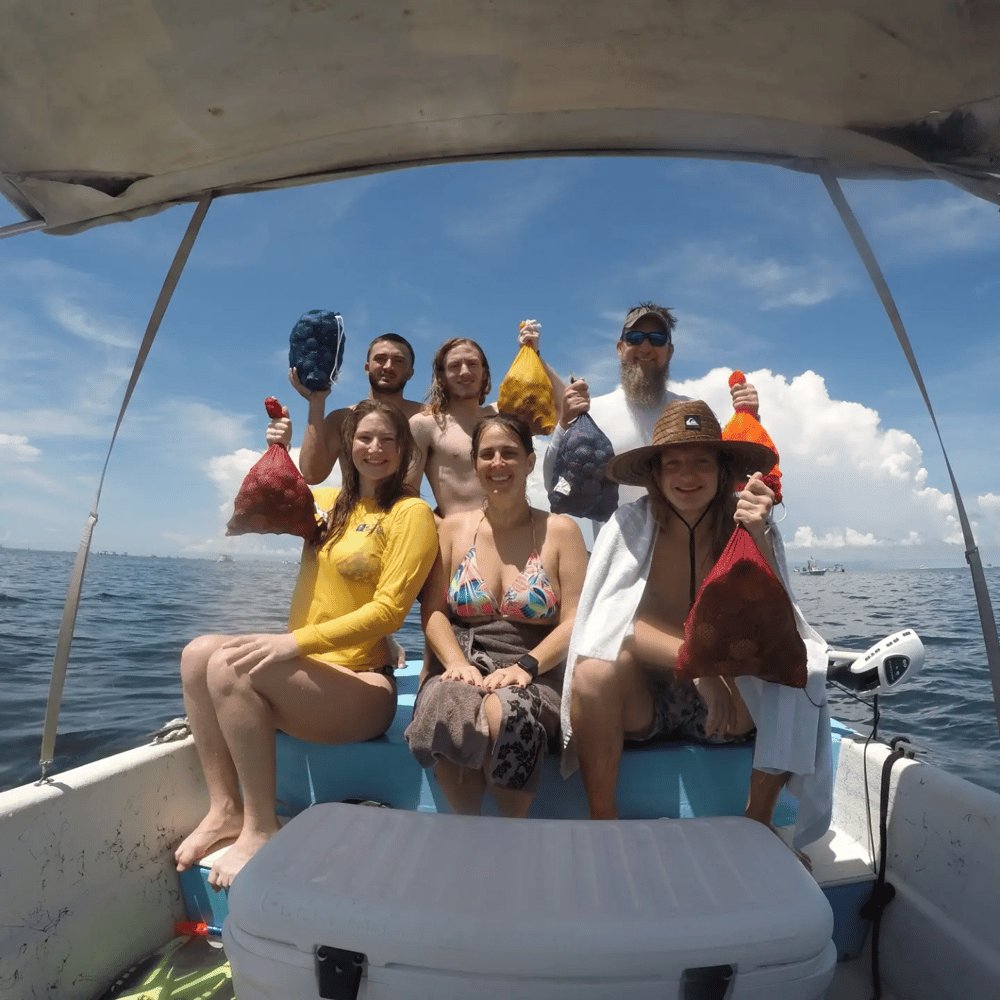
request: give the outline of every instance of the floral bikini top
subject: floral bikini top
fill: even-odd
[[[533,549],[524,569],[515,579],[504,595],[502,602],[497,602],[487,587],[478,566],[476,551],[477,528],[472,545],[460,563],[449,584],[447,599],[452,613],[460,617],[499,617],[529,619],[547,619],[556,616],[559,610],[559,600],[541,563],[534,537],[534,520],[532,520]]]

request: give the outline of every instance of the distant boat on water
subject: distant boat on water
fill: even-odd
[[[220,554],[217,558],[216,562],[222,563],[226,563],[233,562],[232,557],[227,554]]]
[[[827,572],[827,568],[821,568],[814,559],[810,558],[807,562],[805,566],[799,569],[798,572],[803,575],[823,575]]]

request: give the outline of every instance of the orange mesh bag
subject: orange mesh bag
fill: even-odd
[[[780,454],[769,436],[752,411],[746,407],[737,407],[733,416],[722,430],[722,440],[745,441],[761,444],[771,449],[780,461]],[[782,503],[781,474],[777,461],[771,470],[759,470],[763,473],[762,480],[775,493],[775,503]],[[739,370],[733,372],[729,379],[729,387],[745,383],[745,375]],[[740,489],[746,484],[739,484]]]
[[[677,676],[686,679],[709,676],[735,677],[749,675],[793,687],[804,688],[807,680],[807,652],[796,626],[794,612],[789,596],[746,529],[738,524],[721,556],[704,580],[685,622],[685,638],[676,663]]]
[[[551,383],[535,350],[525,344],[519,351],[498,389],[497,407],[500,412],[508,413],[521,417],[531,426],[532,432],[547,435],[553,432],[556,422],[555,402]]]
[[[316,516],[315,502],[311,490],[282,444],[273,443],[258,462],[252,467],[244,479],[234,503],[234,513],[227,525],[226,536],[254,533],[294,534],[311,541],[315,538],[320,526]],[[264,401],[268,414],[273,420],[283,415],[282,406],[273,396]]]

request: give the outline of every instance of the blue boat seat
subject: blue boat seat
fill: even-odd
[[[314,745],[279,733],[277,741],[277,794],[280,814],[294,815],[316,802],[334,802],[352,798],[378,800],[396,808],[434,812],[450,811],[432,773],[420,767],[409,752],[403,734],[410,720],[421,666],[419,661],[409,661],[405,670],[396,672],[400,697],[394,723],[383,737],[362,743],[339,746]],[[618,805],[621,818],[686,817],[743,814],[752,764],[753,745],[711,746],[682,743],[660,743],[625,749],[618,783]],[[585,818],[588,814],[587,803],[579,773],[564,781],[559,772],[559,757],[547,757],[540,786],[529,815],[538,818]],[[796,801],[783,792],[774,820],[779,827],[795,823]],[[485,797],[483,811],[496,813],[491,795]]]

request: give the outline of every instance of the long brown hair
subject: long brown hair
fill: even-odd
[[[369,414],[377,413],[385,417],[395,432],[400,465],[393,474],[378,481],[375,486],[375,500],[381,511],[388,511],[399,499],[416,495],[406,483],[406,476],[411,464],[415,445],[406,416],[394,406],[375,399],[363,399],[347,414],[341,429],[341,450],[348,460],[342,463],[343,475],[342,486],[332,509],[328,512],[326,522],[315,544],[318,549],[330,541],[336,541],[343,535],[351,513],[360,498],[360,474],[352,459],[353,441],[359,423]]]
[[[712,563],[720,557],[736,526],[734,519],[737,502],[736,491],[737,483],[743,478],[738,473],[736,465],[729,454],[723,451],[717,451],[719,474],[718,489],[710,504],[706,519],[708,523]],[[659,481],[661,453],[651,459],[651,474],[647,488],[654,517],[662,528],[671,517],[679,516],[662,492]]]
[[[425,399],[431,413],[437,415],[448,412],[450,402],[450,397],[445,379],[445,367],[447,354],[456,346],[466,344],[472,347],[479,353],[483,369],[483,381],[478,405],[482,406],[491,388],[491,376],[488,361],[482,348],[474,341],[468,338],[455,337],[444,342],[435,353],[432,363],[432,382]]]

